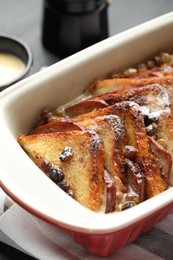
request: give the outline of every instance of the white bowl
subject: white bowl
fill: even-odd
[[[0,142],[1,146],[0,153],[0,185],[5,191],[10,196],[19,204],[34,215],[58,227],[61,227],[73,234],[75,240],[80,244],[87,248],[91,253],[102,256],[109,255],[113,250],[117,250],[121,248],[127,243],[132,241],[143,232],[147,231],[156,223],[166,217],[169,212],[173,209],[173,188],[170,189],[132,208],[122,212],[116,212],[109,214],[101,214],[90,211],[68,196],[43,174],[41,170],[32,162],[19,145],[16,140],[19,132],[26,133],[30,130],[38,119],[39,112],[43,107],[48,106],[54,108],[69,101],[83,92],[86,87],[97,78],[119,70],[147,59],[160,51],[173,51],[173,39],[172,35],[173,27],[173,12],[167,14],[103,41],[55,64],[48,68],[14,85],[0,94]]]

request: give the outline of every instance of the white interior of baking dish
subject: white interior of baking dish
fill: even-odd
[[[43,107],[48,106],[54,108],[67,102],[81,94],[86,87],[97,78],[103,77],[114,71],[118,71],[124,68],[138,63],[148,59],[160,51],[173,51],[173,12],[153,20],[110,38],[57,63],[42,71],[18,83],[1,93],[0,98],[0,159],[0,184],[5,191],[24,208],[36,215],[54,224],[77,231],[97,234],[101,234],[115,231],[127,226],[147,216],[173,202],[173,188],[128,210],[118,213],[115,212],[110,214],[95,213],[82,206],[77,202],[68,196],[43,174],[24,152],[18,144],[16,140],[19,132],[26,134],[33,126],[38,119],[39,113]]]

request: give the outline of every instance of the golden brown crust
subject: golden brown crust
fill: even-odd
[[[147,85],[140,87],[136,88],[132,88],[124,90],[115,91],[110,93],[106,93],[96,97],[90,98],[93,100],[101,100],[105,101],[108,105],[112,105],[118,102],[125,101],[132,101],[136,103],[140,106],[144,106],[148,107],[151,111],[163,111],[163,113],[168,112],[166,113],[170,113],[170,108],[171,102],[168,94],[164,87],[158,84],[150,84],[152,85]]]
[[[172,150],[173,144],[173,119],[172,115],[170,115],[166,117],[167,118],[161,117],[158,123],[157,134],[157,140],[159,144],[159,141],[164,148],[171,156],[173,159],[173,148]],[[173,186],[173,166],[172,164],[171,171],[171,177],[170,181]]]
[[[86,116],[85,120],[78,121],[76,117],[76,121],[81,125],[87,129],[93,129],[102,137],[104,145],[104,166],[107,171],[111,174],[116,185],[115,190],[116,188],[115,205],[117,208],[122,201],[122,197],[120,200],[120,193],[124,194],[124,191],[128,192],[125,186],[127,183],[127,177],[125,173],[124,147],[127,141],[126,132],[124,125],[124,121],[119,117],[115,115],[111,114],[106,115],[108,114],[104,113],[106,114],[101,116],[95,116],[97,117],[92,119]],[[117,180],[118,182],[119,185],[117,185]]]
[[[51,163],[51,165],[56,165],[61,169],[64,174],[64,179],[69,185],[74,194],[74,197],[78,202],[92,210],[99,211],[102,201],[103,180],[102,178],[104,169],[103,150],[103,144],[101,138],[95,132],[91,131],[74,131],[72,132],[51,133],[45,134],[25,136],[20,134],[18,140],[19,143],[26,152],[36,164],[43,170],[42,164],[43,160]],[[64,162],[60,160],[59,156],[65,147],[72,147],[72,157],[68,160]]]
[[[90,88],[91,92],[95,95],[106,92],[106,93],[95,98],[99,99],[103,97],[103,100],[111,104],[124,100],[133,100],[140,105],[143,110],[144,114],[144,117],[146,117],[153,121],[153,125],[146,125],[146,129],[148,134],[153,136],[158,142],[166,143],[165,148],[167,152],[171,154],[173,159],[173,153],[171,148],[173,144],[172,125],[173,127],[173,90],[172,92],[173,84],[173,78],[172,71],[173,73],[172,61],[171,63],[162,65],[151,70],[144,71],[136,73],[126,79],[121,73],[121,78],[117,78],[98,81],[92,86]],[[143,105],[150,110],[148,114],[149,115],[145,114],[146,110],[143,109]],[[171,176],[171,184],[173,184],[173,167],[172,165]],[[151,96],[156,92],[155,98]],[[153,89],[155,88],[159,91]]]
[[[117,176],[123,180],[125,180],[122,182],[125,182],[126,177],[124,173],[124,157],[123,159],[124,151],[124,145],[125,145],[127,141],[126,132],[124,125],[124,121],[119,117],[115,115],[109,114],[111,115],[105,115],[103,116],[99,116],[93,119],[87,118],[86,116],[86,119],[82,121],[78,121],[78,123],[87,129],[93,129],[102,137],[104,144],[105,160],[104,158],[105,163],[105,167],[109,173],[113,176]]]
[[[117,103],[112,106],[85,114],[74,118],[74,121],[77,122],[84,121],[88,119],[92,119],[105,114],[112,114],[117,115],[123,119],[125,124],[126,134],[127,132],[128,145],[132,146],[137,150],[136,157],[136,161],[142,169],[144,171],[144,175],[148,184],[146,186],[146,198],[154,196],[162,191],[166,190],[166,185],[164,181],[161,176],[159,167],[154,156],[150,153],[150,149],[145,128],[143,117],[138,105],[133,102],[126,101]],[[157,178],[158,185],[154,185]]]
[[[173,77],[171,76],[162,76],[164,77],[159,77],[141,78],[120,78],[108,79],[100,80],[96,81],[93,85],[91,85],[89,89],[90,93],[94,96],[103,95],[101,94],[108,93],[113,91],[129,89],[133,87],[139,87],[148,85],[153,84],[159,84],[164,87],[167,88],[167,86],[172,86],[173,84]]]
[[[149,198],[158,194],[166,189],[166,184],[162,178],[161,176],[159,167],[154,156],[150,152],[150,148],[149,146],[142,114],[139,108],[136,104],[132,104],[131,102],[121,102],[114,105],[115,113],[122,117],[125,121],[125,125],[129,142],[129,145],[131,145],[136,148],[137,152],[136,157],[136,161],[142,169],[146,180],[146,186],[145,184],[146,194],[146,198]],[[156,180],[158,183],[158,185],[156,185]]]

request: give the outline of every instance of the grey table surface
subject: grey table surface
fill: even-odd
[[[42,22],[43,0],[31,0],[27,1],[21,0],[0,0],[0,33],[6,33],[11,34],[17,36],[26,42],[30,47],[33,53],[34,60],[33,65],[31,70],[31,74],[35,73],[45,66],[49,66],[60,60],[60,58],[47,50],[42,46],[41,38]],[[173,0],[119,0],[112,0],[112,4],[108,7],[108,12],[109,32],[110,36],[118,33],[137,25],[171,11],[173,11]],[[32,259],[32,258],[0,242],[0,260],[21,259]]]

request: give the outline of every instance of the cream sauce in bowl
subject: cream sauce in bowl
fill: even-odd
[[[0,33],[0,92],[5,89],[29,75],[29,72],[33,63],[33,55],[31,50],[27,43],[15,36],[2,33]]]
[[[22,72],[23,72],[25,68],[25,63],[24,65],[23,61],[16,56],[12,54],[4,52],[0,52],[0,86],[2,86],[9,83],[13,81],[20,76]]]

